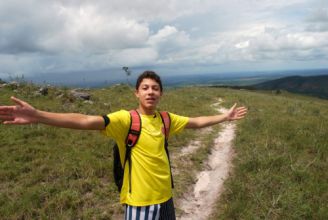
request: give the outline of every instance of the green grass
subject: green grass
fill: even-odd
[[[113,141],[94,131],[81,131],[50,127],[42,125],[10,126],[0,125],[0,217],[6,219],[77,219],[81,218],[110,219],[112,215],[124,212],[119,203],[119,197],[112,176],[112,151]],[[31,85],[27,84],[15,90],[9,88],[1,89],[0,96],[0,105],[12,104],[9,100],[10,96],[14,95],[30,103],[39,109],[57,112],[77,112],[95,115],[100,115],[121,109],[131,109],[137,107],[137,101],[131,89],[124,85],[90,91],[94,105],[73,99],[66,88],[51,88],[47,97],[32,95],[37,89]],[[184,115],[209,114],[214,112],[209,106],[213,101],[213,97],[205,93],[190,95],[188,90],[181,89],[167,91],[159,108],[163,110],[169,110],[175,113]],[[172,137],[170,141],[170,147],[173,152],[185,145],[191,140],[197,138],[197,133],[191,129],[181,135]],[[194,109],[199,103],[202,107]],[[182,183],[177,182],[177,188]]]
[[[328,219],[328,178],[327,174],[328,166],[327,156],[328,101],[283,92],[280,96],[266,92],[251,92],[216,88],[194,87],[167,90],[158,109],[167,110],[182,115],[192,116],[213,114],[216,112],[209,106],[220,97],[224,99],[224,106],[229,107],[235,102],[246,106],[250,109],[247,118],[239,122],[235,144],[234,170],[225,184],[225,191],[218,203],[213,219]],[[112,148],[113,142],[97,132],[72,130],[39,125],[17,126],[0,126],[0,219],[110,219],[113,215],[123,212],[112,176]],[[48,96],[34,96],[35,86],[25,84],[16,90],[9,88],[0,88],[0,105],[11,104],[9,97],[14,95],[27,101],[39,109],[57,112],[77,112],[95,115],[101,115],[121,109],[131,109],[137,107],[137,101],[134,97],[132,89],[123,85],[108,88],[91,90],[93,105],[72,98],[67,88],[51,88]],[[181,196],[191,183],[195,182],[195,173],[201,169],[214,137],[214,133],[220,126],[216,126],[213,132],[199,138],[198,130],[186,130],[181,135],[173,136],[170,141],[170,149],[173,154],[177,152],[191,140],[202,139],[202,147],[196,152],[180,161],[172,161],[179,174],[175,178],[175,197]]]
[[[238,131],[235,143],[237,154],[234,161],[234,169],[233,174],[225,184],[225,191],[217,207],[218,212],[214,215],[213,219],[328,219],[328,208],[327,204],[328,198],[328,138],[327,134],[328,124],[328,101],[290,94],[279,95],[265,94],[253,92],[234,92],[228,95],[232,97],[240,94],[249,109],[248,117],[238,126]]]

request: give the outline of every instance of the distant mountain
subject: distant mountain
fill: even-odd
[[[272,80],[257,84],[250,86],[256,89],[263,90],[285,90],[291,92],[304,94],[318,97],[328,99],[328,75],[320,75],[316,76],[290,76],[273,80]]]

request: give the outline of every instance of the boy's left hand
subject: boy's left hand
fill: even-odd
[[[226,120],[231,121],[235,120],[239,120],[243,118],[244,118],[247,113],[247,108],[243,106],[236,108],[237,104],[235,103],[226,114]]]

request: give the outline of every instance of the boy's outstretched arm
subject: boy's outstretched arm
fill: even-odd
[[[230,109],[228,112],[218,115],[209,116],[205,116],[190,118],[188,123],[185,128],[201,128],[214,125],[225,121],[229,121],[238,120],[244,118],[247,113],[247,109],[244,107],[240,107],[236,108],[237,104],[234,104]]]
[[[17,105],[9,106],[0,106],[0,120],[4,124],[12,124],[19,125],[39,123],[60,127],[67,128],[86,130],[102,130],[105,126],[103,118],[100,116],[91,116],[82,114],[74,113],[55,113],[43,111],[36,109],[29,104],[15,97],[11,97],[11,100],[15,102]]]

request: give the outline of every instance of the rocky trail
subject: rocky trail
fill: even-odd
[[[214,141],[214,145],[211,150],[211,153],[208,157],[206,164],[205,169],[198,174],[196,183],[191,187],[189,192],[185,193],[184,198],[179,198],[176,207],[183,211],[181,214],[177,216],[177,219],[184,220],[205,220],[210,216],[220,195],[223,190],[223,182],[228,177],[232,164],[232,159],[234,154],[232,145],[235,134],[236,125],[233,123],[224,123],[222,129]],[[197,144],[192,144],[182,149],[180,154],[192,153],[193,151],[197,149]],[[218,108],[220,102],[213,105],[215,107],[221,112],[227,111],[228,109]]]

